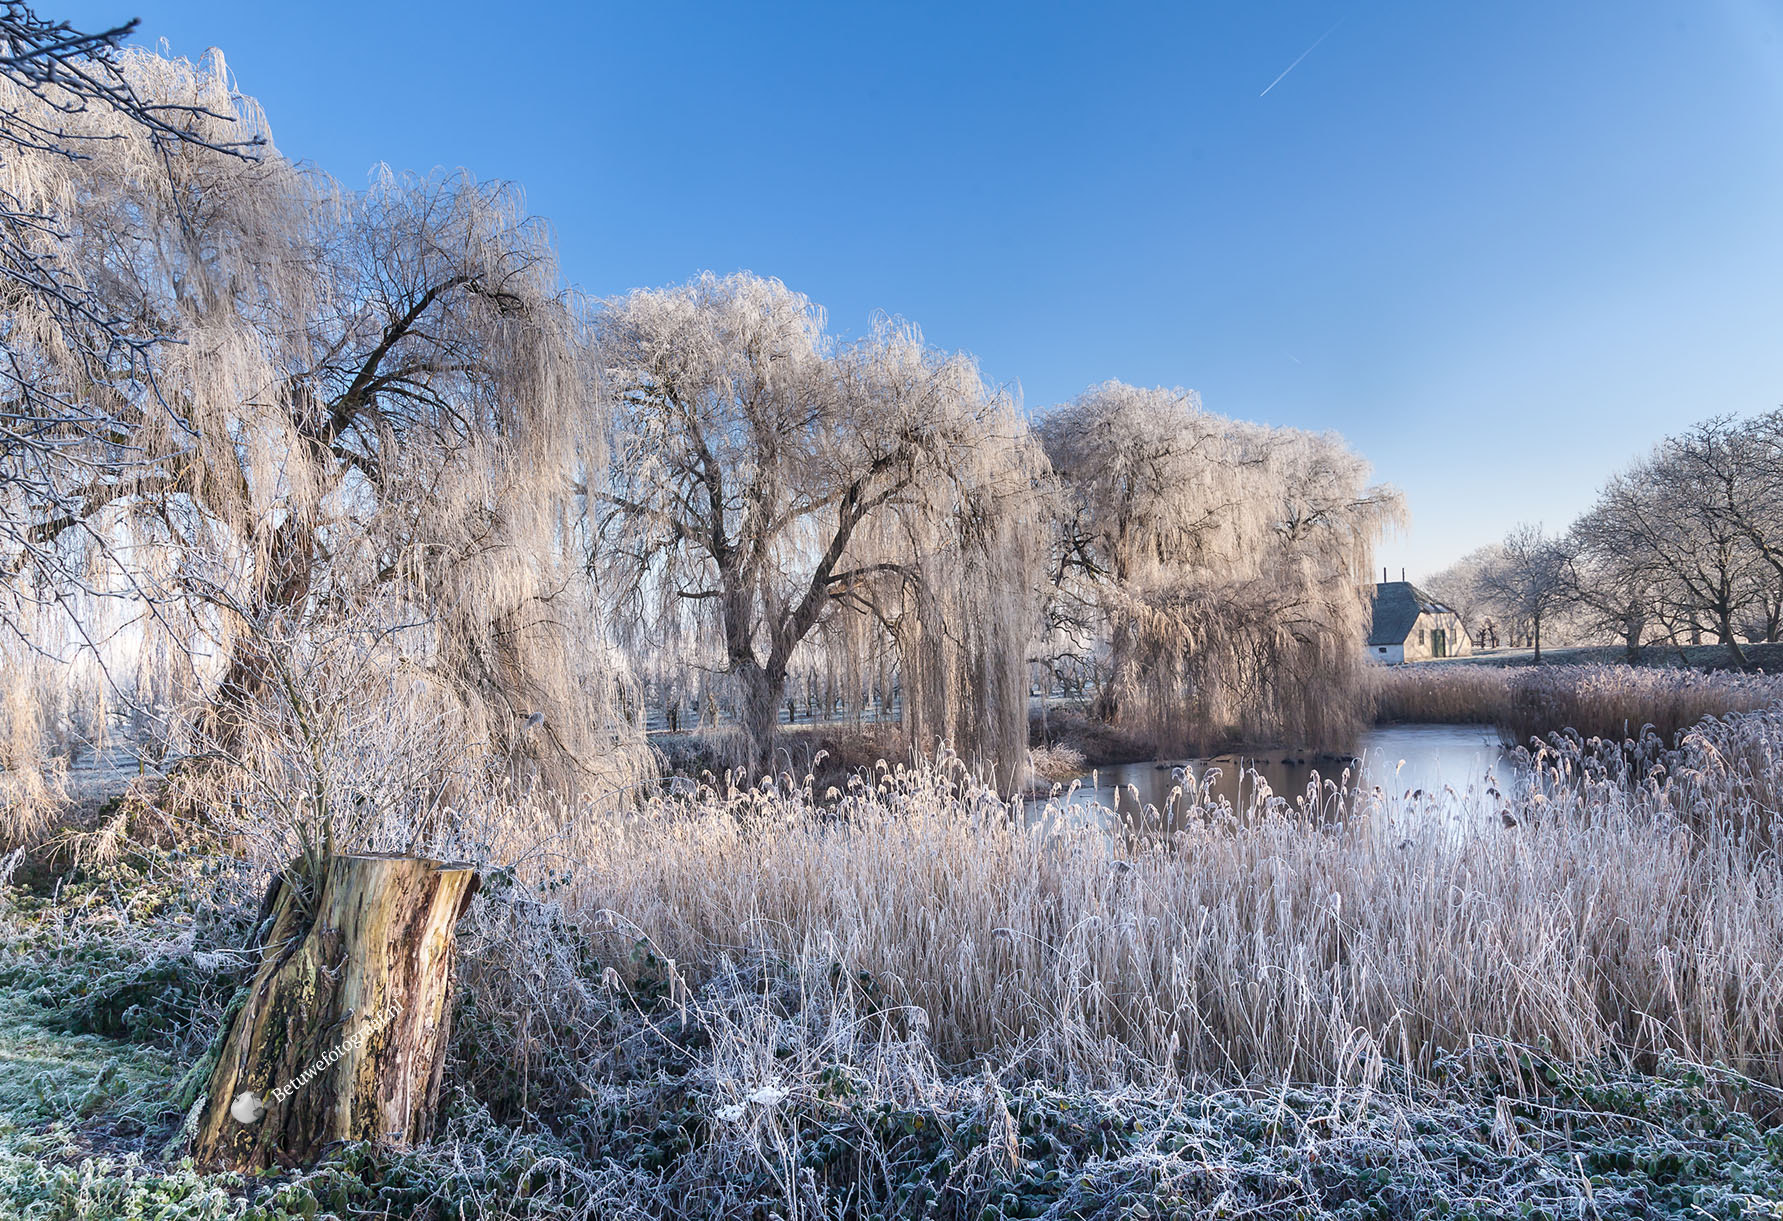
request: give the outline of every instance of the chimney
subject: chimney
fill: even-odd
[[[1384,565],[1382,572],[1382,584],[1387,583],[1388,577],[1388,570]]]
[[[1406,571],[1402,566],[1402,574],[1401,578],[1402,584],[1406,579]]]

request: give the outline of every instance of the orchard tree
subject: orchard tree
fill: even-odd
[[[608,379],[609,451],[585,488],[594,531],[590,558],[639,651],[666,649],[717,666],[734,685],[747,766],[758,773],[770,770],[776,721],[800,647],[821,629],[833,643],[867,623],[895,646],[908,723],[920,747],[932,732],[1009,776],[1025,743],[1025,648],[1031,629],[1029,547],[1020,540],[1036,465],[1022,422],[1007,398],[987,388],[971,359],[928,348],[913,328],[883,321],[859,343],[839,344],[828,335],[820,308],[774,279],[706,273],[683,285],[634,293],[609,305],[598,322],[598,353]],[[966,719],[935,716],[937,686],[949,692],[942,704],[978,711]],[[856,676],[866,669],[862,651],[840,650]]]
[[[1583,613],[1588,629],[1622,639],[1627,660],[1638,661],[1644,632],[1656,617],[1659,594],[1658,566],[1637,531],[1625,528],[1611,505],[1600,503],[1572,524],[1565,547],[1568,557],[1565,575],[1568,600]]]
[[[1650,457],[1608,481],[1591,513],[1600,524],[1593,528],[1614,534],[1620,548],[1639,559],[1669,603],[1668,617],[1687,626],[1693,636],[1702,627],[1714,632],[1736,668],[1749,667],[1738,637],[1738,622],[1761,599],[1773,572],[1753,539],[1750,526],[1732,506],[1737,503],[1739,475],[1726,436],[1712,428],[1666,439]]]
[[[1721,415],[1702,422],[1665,443],[1666,465],[1672,479],[1689,484],[1705,497],[1699,513],[1715,518],[1719,529],[1730,529],[1742,536],[1757,564],[1750,614],[1754,621],[1747,633],[1752,638],[1774,641],[1783,635],[1783,411],[1771,411],[1744,421]]]
[[[1470,635],[1476,635],[1493,620],[1505,621],[1507,617],[1503,608],[1498,605],[1484,579],[1486,571],[1498,561],[1501,552],[1498,544],[1489,544],[1468,553],[1451,565],[1429,577],[1423,583],[1426,590],[1454,610]]]

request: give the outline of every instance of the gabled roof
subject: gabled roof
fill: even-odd
[[[1432,598],[1407,581],[1378,583],[1374,588],[1372,627],[1366,643],[1370,646],[1402,644],[1410,636],[1421,614],[1455,613],[1448,606]]]

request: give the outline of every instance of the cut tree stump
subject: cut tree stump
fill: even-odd
[[[360,1139],[403,1147],[428,1137],[437,1105],[447,1037],[455,927],[479,884],[473,867],[414,857],[367,853],[330,858],[310,918],[289,885],[279,885],[272,898],[272,922],[260,965],[222,1046],[193,1141],[198,1164],[246,1171],[314,1165],[331,1142]]]

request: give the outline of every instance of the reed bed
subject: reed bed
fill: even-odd
[[[1368,671],[1375,722],[1479,723],[1495,725],[1507,714],[1509,699],[1509,672],[1499,667],[1423,664],[1372,668]]]
[[[1393,1061],[1415,1074],[1483,1039],[1546,1048],[1562,1060],[1647,1062],[1668,1052],[1783,1083],[1783,874],[1769,845],[1783,773],[1783,714],[1762,710],[1711,723],[1689,735],[1668,772],[1607,765],[1600,753],[1551,747],[1522,789],[1481,810],[1448,793],[1411,802],[1376,793],[1346,799],[1334,786],[1240,811],[1199,805],[1180,832],[1157,836],[1112,834],[1046,806],[1011,806],[946,768],[885,769],[831,808],[797,787],[664,797],[639,814],[585,818],[556,841],[549,864],[565,914],[599,959],[633,973],[641,952],[686,993],[739,960],[768,964],[796,979],[858,981],[887,1030],[919,1040],[947,1064],[992,1060],[1057,1080],[1117,1083],[1349,1080],[1370,1059]]]
[[[1667,747],[1676,743],[1683,732],[1710,717],[1720,718],[1778,704],[1783,698],[1783,681],[1773,676],[1702,672],[1684,669],[1586,665],[1527,669],[1510,675],[1508,706],[1497,723],[1507,742],[1520,745],[1566,730],[1615,742],[1639,738],[1652,731]]]
[[[1680,734],[1708,717],[1723,717],[1783,702],[1783,681],[1773,676],[1612,665],[1573,665],[1515,669],[1457,664],[1403,666],[1373,672],[1376,722],[1403,721],[1488,723],[1496,726],[1508,745],[1522,745],[1570,730],[1582,737],[1620,742],[1653,733],[1668,747],[1676,744]]]
[[[1327,787],[1228,809],[1193,791],[1180,833],[1119,833],[1046,803],[1006,803],[947,761],[878,769],[834,798],[804,775],[758,789],[680,784],[621,809],[579,814],[491,795],[428,848],[484,861],[486,883],[463,926],[443,1132],[414,1151],[347,1148],[316,1171],[249,1184],[203,1175],[173,1158],[182,1059],[106,1056],[119,1035],[186,1052],[209,1041],[240,973],[265,862],[144,844],[72,879],[0,890],[0,995],[25,1072],[0,1075],[0,1110],[38,1122],[104,1107],[93,1122],[126,1161],[105,1162],[70,1129],[0,1133],[0,1213],[209,1221],[248,1190],[252,1216],[523,1215],[554,1221],[616,1216],[762,1218],[1132,1216],[1751,1216],[1783,1197],[1773,1088],[1783,1083],[1783,869],[1773,848],[1783,776],[1783,713],[1768,709],[1705,721],[1663,754],[1652,736],[1618,751],[1566,736],[1534,752],[1514,792],[1404,799]]]

